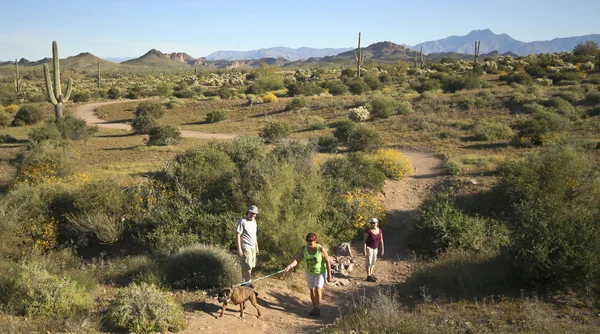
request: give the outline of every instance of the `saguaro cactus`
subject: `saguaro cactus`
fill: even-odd
[[[414,54],[414,58],[413,60],[414,64],[414,68],[417,69],[418,65],[418,53],[419,55],[418,51],[415,50]]]
[[[421,65],[421,69],[424,69],[425,63],[425,57],[423,53],[423,48],[421,47],[420,51]]]
[[[54,89],[53,90],[49,69],[47,64],[43,64],[44,70],[44,74],[47,92],[48,101],[53,104],[55,108],[55,116],[57,120],[62,118],[63,114],[62,110],[62,106],[64,102],[68,101],[72,90],[72,79],[69,79],[67,85],[67,90],[65,95],[63,95],[61,90],[59,58],[58,53],[58,49],[56,41],[53,41],[52,45],[53,61]]]
[[[361,77],[361,65],[363,64],[364,60],[364,54],[361,49],[360,42],[361,38],[361,34],[359,31],[358,43],[358,47],[357,51],[354,54],[355,59],[357,63],[357,77]]]
[[[22,96],[23,92],[23,76],[19,74],[19,69],[17,59],[15,59],[15,63],[16,71],[14,78],[14,87],[17,100]]]
[[[474,56],[474,62],[477,63],[477,60],[480,53],[480,45],[481,41],[475,41]]]
[[[100,66],[100,62],[98,62],[97,67],[98,71],[97,75],[97,79],[98,89],[101,89],[101,77]]]

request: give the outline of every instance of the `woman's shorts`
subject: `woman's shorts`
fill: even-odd
[[[305,276],[307,284],[308,289],[317,288],[323,288],[325,283],[326,279],[327,272],[323,272],[323,273],[317,276],[314,276],[306,272],[305,271]]]
[[[366,267],[374,266],[377,260],[378,250],[379,249],[373,249],[369,247],[365,247],[367,248],[366,261]]]
[[[256,265],[256,248],[252,247],[249,247],[242,250],[243,251],[243,255],[241,263],[243,269],[246,270],[252,270]]]

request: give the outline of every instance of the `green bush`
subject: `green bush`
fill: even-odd
[[[411,83],[410,88],[415,90],[421,94],[428,91],[433,91],[437,90],[441,88],[441,84],[439,80],[435,79],[425,79],[427,80],[422,80],[418,82]]]
[[[586,100],[591,102],[594,103],[600,103],[600,91],[590,91],[587,95]],[[1,117],[0,119],[0,125],[2,124]]]
[[[380,136],[378,131],[374,129],[365,125],[361,125],[359,124],[352,130],[348,137],[348,146],[350,150],[355,151],[371,151],[375,150],[379,148],[383,145],[383,141]]]
[[[55,317],[62,317],[85,316],[90,311],[93,306],[93,296],[89,294],[77,283],[66,277],[60,277],[50,274],[38,264],[34,263],[22,264],[9,283],[9,287],[5,302],[9,310],[19,315],[30,316]]]
[[[331,81],[327,81],[324,83],[324,87],[329,90],[328,91],[329,93],[335,96],[339,96],[347,94],[349,91],[348,86],[347,86],[339,80],[333,80]]]
[[[306,99],[302,98],[295,98],[287,104],[284,109],[286,111],[290,111],[297,110],[302,108],[307,107],[308,103],[307,103]]]
[[[14,143],[18,142],[18,139],[8,134],[0,134],[0,143]]]
[[[507,124],[501,123],[480,122],[474,125],[473,131],[474,135],[474,139],[478,141],[485,141],[498,140],[509,139],[514,136],[514,131]]]
[[[153,102],[141,102],[136,108],[135,112],[135,116],[149,115],[156,119],[157,119],[161,118],[164,114],[165,113],[164,109],[161,104]]]
[[[41,121],[43,117],[43,112],[38,108],[32,105],[25,105],[20,107],[17,111],[13,121],[13,125],[18,125],[22,124],[29,125],[35,124]]]
[[[78,91],[73,93],[73,102],[78,103],[83,102],[87,102],[91,99],[91,95],[89,91]]]
[[[60,146],[55,143],[49,142],[43,142],[33,146],[27,151],[19,153],[17,157],[19,175],[27,170],[31,171],[37,169],[44,170],[46,165],[47,166],[52,169],[52,174],[57,177],[67,177],[72,175],[75,169],[76,153],[70,146]]]
[[[292,130],[292,128],[290,124],[284,121],[274,121],[268,123],[260,129],[259,136],[262,138],[268,143],[276,142],[289,136]]]
[[[372,117],[372,118],[376,119],[381,118],[387,118],[396,112],[398,104],[396,100],[392,98],[383,96],[375,96],[368,101],[367,105]]]
[[[522,121],[517,126],[517,136],[515,139],[518,144],[525,145],[542,145],[548,142],[552,142],[553,138],[552,136],[558,132],[566,130],[569,126],[569,121],[563,117],[563,116],[548,112],[540,112],[535,114],[533,118]]]
[[[28,133],[28,138],[30,142],[35,143],[40,143],[46,141],[51,141],[56,143],[60,142],[63,138],[55,122],[48,122],[43,125]]]
[[[215,123],[223,121],[226,119],[226,114],[224,111],[220,110],[216,110],[214,111],[208,112],[206,116],[206,122],[209,123]]]
[[[397,110],[398,114],[402,115],[406,115],[414,112],[412,104],[410,101],[399,101],[397,105]]]
[[[56,126],[60,132],[63,138],[67,139],[76,140],[83,140],[88,138],[92,136],[99,131],[97,126],[87,126],[86,122],[82,119],[81,119],[68,115],[56,121]]]
[[[531,102],[533,103],[528,103],[523,105],[521,109],[521,112],[525,114],[531,114],[535,113],[542,112],[546,111],[545,107],[535,102]]]
[[[121,96],[121,91],[116,87],[111,87],[107,92],[107,97],[110,99],[119,99]]]
[[[151,128],[149,132],[149,139],[146,145],[153,146],[160,146],[177,145],[181,140],[181,132],[175,126],[169,125],[162,125]]]
[[[200,244],[195,244],[182,248],[167,258],[164,262],[165,283],[174,288],[189,289],[206,289],[217,288],[234,285],[240,282],[240,275],[241,269],[239,259],[225,249],[216,246]]]
[[[476,89],[481,87],[481,80],[476,76],[447,76],[442,82],[442,89],[447,93],[454,93],[457,91],[465,89],[470,89],[468,90]]]
[[[334,136],[330,135],[325,135],[327,136],[319,136],[317,139],[317,148],[319,152],[336,152],[337,150],[338,145],[338,141]]]
[[[564,115],[574,115],[577,113],[577,109],[568,101],[560,97],[552,97],[545,101],[543,105],[549,108],[552,108],[557,112]]]
[[[356,77],[351,79],[345,84],[347,85],[350,92],[355,95],[360,95],[364,93],[369,91],[369,87],[362,78],[358,78]]]
[[[508,160],[499,167],[501,178],[495,190],[498,195],[498,201],[504,205],[505,220],[509,228],[511,242],[507,250],[512,259],[514,270],[513,274],[518,278],[520,283],[539,287],[562,290],[573,288],[587,288],[597,286],[600,273],[600,219],[597,175],[589,173],[592,162],[586,154],[569,148],[558,147],[542,153],[536,151],[522,160]]]
[[[153,285],[144,284],[133,284],[120,290],[108,307],[105,318],[110,330],[116,330],[125,331],[133,333],[150,333],[171,331],[172,332],[178,332],[184,329],[186,325],[183,309],[169,294],[163,292]]]
[[[533,78],[528,74],[524,72],[514,72],[512,73],[500,78],[504,80],[509,84],[513,83],[525,85],[529,85],[533,84]]]
[[[135,116],[132,120],[131,126],[134,133],[139,134],[145,134],[149,133],[151,129],[158,126],[158,122],[156,120],[153,116],[146,114],[142,114],[144,115]]]
[[[287,88],[289,96],[294,96],[301,95],[308,96],[319,95],[324,90],[320,86],[315,83],[311,82],[298,82],[287,85]]]
[[[321,168],[323,175],[334,182],[340,188],[340,192],[351,191],[355,189],[359,189],[367,191],[382,191],[386,177],[383,171],[370,159],[364,153],[358,152],[354,152],[345,157],[332,157],[325,161]]]
[[[479,250],[484,244],[486,236],[486,223],[482,218],[463,213],[456,205],[454,196],[449,191],[439,191],[430,194],[423,203],[416,221],[410,228],[409,245],[412,250],[420,254],[433,255],[439,254],[449,248],[455,248]]]
[[[11,125],[13,119],[9,113],[5,112],[0,110],[0,127],[6,127],[10,125]]]
[[[163,283],[162,274],[158,262],[145,255],[139,255],[137,256],[128,256],[114,259],[110,261],[107,261],[105,266],[98,266],[97,269],[101,280],[107,283],[114,283],[121,286],[127,286],[133,283],[139,284],[142,283],[153,284],[160,287]]]
[[[336,139],[342,144],[347,144],[349,136],[357,125],[358,124],[349,119],[344,119],[337,124],[336,129],[335,129],[333,134]]]

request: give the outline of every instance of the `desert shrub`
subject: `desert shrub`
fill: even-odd
[[[360,152],[354,152],[345,157],[331,157],[321,166],[323,175],[332,180],[341,187],[341,191],[348,191],[358,189],[369,191],[373,190],[377,191],[382,190],[386,177],[383,171],[377,167],[375,163],[364,154]]]
[[[59,146],[54,143],[46,141],[32,146],[29,150],[22,152],[17,156],[18,168],[17,177],[19,181],[25,181],[31,183],[47,182],[47,179],[58,178],[66,178],[72,175],[75,169],[76,153],[70,146]]]
[[[427,91],[433,91],[437,90],[441,88],[441,84],[439,80],[435,79],[428,79],[417,82],[415,82],[411,83],[410,88],[415,90],[420,93],[423,93]]]
[[[328,91],[329,93],[335,96],[346,95],[349,91],[348,87],[344,83],[339,80],[333,80],[331,81],[327,81],[324,83],[324,87],[329,90]]]
[[[141,102],[136,108],[135,112],[135,116],[149,115],[156,119],[163,117],[165,112],[164,109],[161,104],[154,102]]]
[[[413,169],[412,165],[410,161],[403,153],[396,150],[390,149],[380,149],[374,154],[373,158],[376,164],[384,173],[388,178],[399,179],[405,176],[412,174]]]
[[[600,116],[600,105],[597,105],[597,106],[589,110],[588,113],[589,116]]]
[[[149,130],[149,139],[146,145],[153,146],[160,146],[177,145],[181,140],[181,133],[177,127],[170,125],[162,125],[154,127]]]
[[[91,95],[89,91],[78,91],[73,93],[73,102],[78,103],[83,102],[87,102],[91,99]]]
[[[341,143],[343,144],[347,144],[349,136],[352,131],[357,125],[356,123],[349,119],[345,119],[338,123],[335,129],[333,134],[336,139]]]
[[[173,96],[177,98],[186,99],[193,98],[196,94],[193,90],[187,89],[175,89],[173,92]],[[218,95],[218,90],[217,93]]]
[[[246,99],[247,99],[247,103],[251,106],[254,104],[258,104],[263,103],[263,101],[262,97],[258,97],[253,94],[247,94]]]
[[[362,78],[358,78],[356,77],[351,79],[345,84],[347,85],[350,92],[355,95],[360,95],[364,93],[369,91],[369,87]]]
[[[535,113],[542,112],[546,111],[545,107],[535,102],[531,102],[533,103],[528,103],[523,105],[521,109],[521,112],[525,114],[531,114]]]
[[[413,107],[410,101],[401,101],[397,103],[397,110],[398,114],[402,115],[406,115],[414,112]]]
[[[550,74],[549,77],[556,85],[564,86],[562,85],[573,85],[578,84],[581,79],[581,76],[576,72],[569,72],[561,71],[561,72]]]
[[[473,139],[479,141],[485,141],[498,140],[509,139],[514,136],[514,132],[511,127],[504,123],[486,122],[483,121],[476,124],[473,128]]]
[[[568,101],[560,97],[551,97],[546,102],[545,100],[544,105],[549,108],[552,108],[557,112],[564,115],[573,115],[577,113],[577,109]]]
[[[171,331],[172,332],[178,332],[185,328],[186,324],[183,309],[168,293],[162,291],[153,285],[144,284],[133,284],[120,290],[116,295],[114,300],[110,302],[105,317],[106,322],[110,330],[116,330],[125,331],[133,333],[150,333]]]
[[[282,121],[274,121],[268,123],[264,126],[260,130],[259,136],[269,143],[276,142],[289,136],[292,130],[291,126],[288,122]]]
[[[28,138],[30,142],[35,143],[40,143],[46,141],[51,141],[57,143],[63,139],[62,135],[57,126],[54,122],[48,122],[43,125],[39,127],[34,131],[30,131],[28,134]]]
[[[262,100],[267,103],[274,102],[278,101],[278,99],[276,95],[274,93],[270,92],[262,96]]]
[[[134,133],[139,134],[145,134],[149,133],[151,129],[158,126],[158,122],[156,120],[153,116],[146,114],[142,114],[144,115],[135,116],[132,120],[131,126]]]
[[[585,288],[599,284],[597,278],[600,271],[600,231],[598,205],[598,192],[592,189],[598,184],[597,175],[588,172],[592,162],[585,154],[566,147],[558,147],[542,153],[536,151],[522,160],[508,160],[500,166],[501,179],[495,190],[499,195],[498,199],[506,208],[505,220],[509,228],[511,242],[507,250],[512,259],[513,274],[519,278],[519,283],[554,289]]]
[[[208,112],[206,116],[206,122],[209,123],[215,123],[223,121],[226,119],[226,113],[222,110],[217,110],[209,112]]]
[[[471,75],[469,76],[447,76],[442,82],[442,88],[444,92],[449,93],[454,93],[457,91],[465,89],[478,89],[481,85],[481,80],[476,76]]]
[[[369,119],[370,117],[370,113],[368,109],[363,106],[359,106],[355,108],[351,108],[349,111],[348,118],[353,121],[356,122],[363,122]]]
[[[114,259],[110,261],[107,261],[105,266],[98,266],[98,275],[103,282],[110,283],[114,283],[120,286],[127,286],[133,283],[146,283],[161,286],[163,281],[162,274],[158,261],[151,258],[145,255],[139,255],[137,256],[128,256]]]
[[[583,92],[570,91],[566,90],[568,91],[561,91],[555,94],[554,96],[558,97],[571,103],[574,103],[582,100],[586,97],[585,96]]]
[[[43,117],[43,112],[38,108],[32,105],[24,105],[17,110],[13,121],[13,125],[30,125],[35,124],[41,121]]]
[[[369,88],[370,90],[375,91],[381,89],[383,85],[382,84],[380,80],[379,76],[373,73],[365,73],[362,77],[362,78]]]
[[[338,141],[336,137],[331,135],[326,135],[328,136],[319,136],[317,139],[317,148],[319,152],[336,152],[337,150],[338,145]]]
[[[70,317],[87,315],[93,306],[93,296],[87,293],[83,287],[67,277],[59,277],[51,274],[37,263],[33,262],[21,265],[15,273],[13,278],[7,283],[9,292],[6,296],[5,303],[9,310],[19,315],[30,316],[53,317]]]
[[[217,90],[217,96],[218,96],[222,99],[231,99],[235,97],[237,93],[238,92],[234,89],[229,87],[222,87]]]
[[[465,97],[457,101],[457,107],[462,110],[471,110],[475,105],[475,99],[469,97]]]
[[[295,98],[287,104],[284,109],[286,111],[291,111],[300,109],[306,107],[308,104],[305,98]]]
[[[18,139],[8,134],[0,134],[0,143],[14,143],[18,142]]]
[[[503,77],[501,75],[501,79],[505,80],[508,84],[517,83],[515,84],[529,85],[533,84],[533,78],[528,74],[524,72],[514,72],[512,73],[507,75]]]
[[[460,163],[453,159],[448,159],[443,163],[443,168],[448,174],[453,175],[457,175],[461,172],[461,167]]]
[[[256,84],[252,84],[248,86],[245,91],[246,94],[257,95],[263,94],[265,91],[266,90],[262,88]]]
[[[547,75],[547,71],[539,65],[535,64],[536,65],[530,65],[525,67],[524,69],[527,74],[534,78],[542,78],[546,76]]]
[[[298,95],[311,96],[320,94],[323,90],[320,86],[315,83],[311,82],[296,82],[290,84],[286,87],[288,91],[289,96],[296,96]]]
[[[184,106],[185,104],[183,101],[176,98],[172,98],[174,99],[169,100],[165,105],[166,108],[171,109],[180,108]]]
[[[13,114],[17,112],[19,108],[19,106],[15,104],[8,104],[10,105],[6,106],[5,111],[6,112],[10,114]]]
[[[594,103],[600,103],[600,91],[591,91],[587,94],[586,99],[588,101]],[[0,117],[0,126],[2,123],[1,118],[1,114]]]
[[[88,138],[94,135],[98,130],[98,126],[87,126],[86,122],[82,119],[77,118],[73,116],[67,115],[56,121],[56,126],[60,132],[63,138],[67,139],[76,140],[83,140]]]
[[[107,98],[112,99],[119,99],[121,96],[121,92],[119,88],[115,87],[111,87],[107,92]]]
[[[552,142],[554,134],[567,129],[569,125],[569,121],[563,117],[563,116],[548,112],[541,112],[536,114],[535,114],[533,118],[522,121],[517,126],[517,136],[515,139],[518,144],[525,145],[542,145],[545,143]]]
[[[367,104],[372,118],[376,119],[379,118],[387,118],[396,112],[397,108],[397,101],[392,98],[383,96],[375,96],[369,100]]]
[[[6,127],[10,125],[13,119],[9,113],[2,111],[0,111],[0,127]]]
[[[310,131],[311,130],[322,130],[328,127],[327,123],[322,117],[313,115],[307,118],[305,122],[308,123]]]
[[[446,190],[431,193],[421,205],[420,212],[415,223],[410,227],[410,241],[409,245],[411,249],[420,254],[435,255],[440,253],[449,248],[471,249],[476,250],[481,249],[484,243],[486,234],[486,223],[482,218],[466,214],[459,209],[456,204],[456,199],[453,194]]]
[[[277,75],[264,75],[266,76],[262,76],[257,80],[255,82],[259,87],[265,91],[273,91],[278,90],[282,88],[284,88],[284,84],[283,79],[281,76]]]
[[[199,244],[196,244],[184,247],[168,257],[164,262],[165,283],[172,287],[186,289],[190,288],[199,289],[207,289],[233,285],[239,283],[240,278],[239,274],[241,270],[239,260],[225,249],[216,246]]]
[[[348,146],[350,150],[355,151],[372,151],[382,146],[383,145],[383,141],[380,136],[378,131],[370,127],[363,125],[357,125],[348,136]]]

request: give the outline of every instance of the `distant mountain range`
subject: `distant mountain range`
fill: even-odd
[[[563,38],[556,38],[549,41],[541,41],[525,42],[519,41],[506,34],[496,34],[487,28],[483,30],[474,30],[464,36],[451,36],[443,39],[421,43],[414,46],[413,49],[418,50],[422,47],[425,54],[448,52],[470,54],[474,54],[474,42],[477,40],[481,41],[480,48],[480,53],[488,53],[493,51],[497,51],[501,53],[510,52],[523,56],[530,54],[548,53],[570,51],[578,44],[590,40],[594,41],[600,44],[600,34],[596,34]]]
[[[205,57],[208,60],[241,60],[267,58],[279,58],[281,57],[291,61],[316,57],[332,56],[353,49],[351,48],[315,48],[303,47],[295,49],[284,47],[275,47],[271,48],[246,51],[216,51]]]
[[[256,68],[263,62],[280,67],[301,66],[310,66],[349,65],[354,62],[354,49],[346,48],[332,48],[318,49],[305,47],[296,49],[280,47],[247,51],[218,51],[206,57],[194,58],[183,52],[165,53],[152,49],[139,58],[127,59],[119,63],[114,62],[125,58],[112,57],[105,60],[86,52],[60,61],[67,67],[93,69],[100,61],[102,69],[125,68],[134,69],[143,66],[150,70],[177,70],[200,66],[216,68]],[[474,41],[481,41],[480,56],[496,57],[502,54],[525,55],[532,53],[546,53],[570,51],[579,43],[591,40],[600,44],[600,34],[596,34],[564,38],[556,38],[550,41],[521,42],[505,34],[495,34],[489,29],[475,30],[464,36],[452,36],[442,39],[418,44],[413,47],[387,41],[375,43],[363,48],[365,60],[398,61],[396,60],[412,61],[416,51],[422,48],[428,59],[433,60],[449,57],[467,59],[473,55]],[[33,61],[21,58],[19,64],[27,66],[35,66],[50,62],[50,58]],[[14,62],[1,62],[0,65],[8,65]]]

